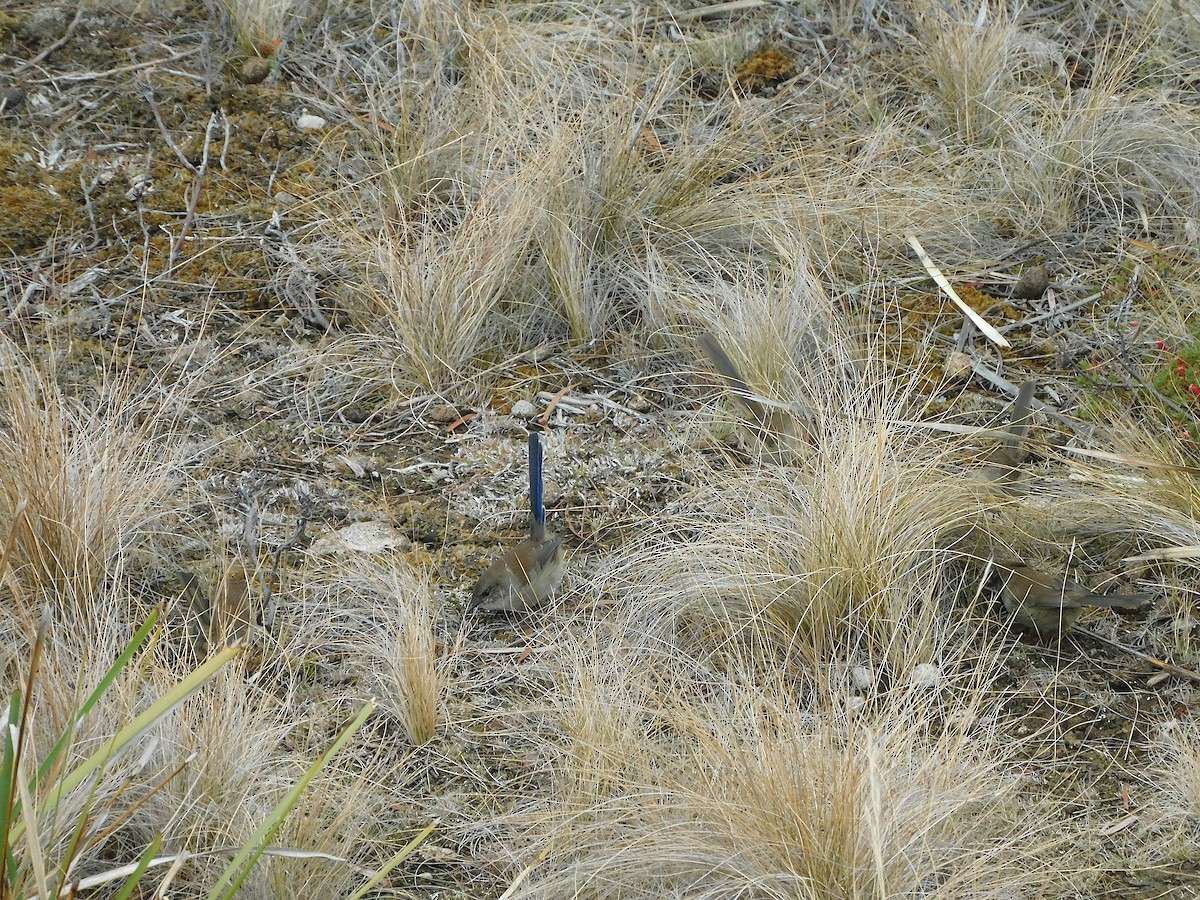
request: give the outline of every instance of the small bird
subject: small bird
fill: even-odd
[[[1025,440],[1028,434],[1032,401],[1037,382],[1030,380],[1022,384],[1008,414],[1009,424],[1003,442],[981,458],[982,466],[978,471],[979,477],[1002,487],[1015,485],[1021,478],[1019,467],[1029,455]]]
[[[566,565],[562,536],[556,535],[546,528],[543,495],[542,450],[539,433],[531,428],[529,435],[529,479],[531,514],[530,535],[490,564],[475,584],[468,610],[524,612],[538,607],[557,591],[564,577]]]
[[[254,625],[253,592],[244,568],[235,565],[227,569],[219,584],[210,592],[200,577],[189,571],[174,572],[168,579],[182,601],[186,601],[187,607],[185,629],[195,660],[202,661],[211,652],[226,646],[245,644]]]
[[[1144,605],[1152,599],[1146,594],[1108,595],[1096,593],[1063,576],[1054,576],[1022,564],[997,563],[1003,583],[1001,598],[1014,623],[1037,633],[1039,637],[1052,638],[1071,628],[1084,607],[1102,607],[1122,609],[1134,609]]]

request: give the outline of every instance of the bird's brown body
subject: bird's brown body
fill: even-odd
[[[1107,595],[1096,593],[1063,576],[1051,575],[1026,565],[1011,564],[998,564],[1003,585],[1000,596],[1015,624],[1035,632],[1042,637],[1054,637],[1071,628],[1084,607],[1102,607],[1122,609],[1135,609],[1150,601],[1149,595]]]
[[[534,609],[546,602],[559,588],[565,573],[566,563],[562,537],[551,532],[545,527],[544,488],[542,471],[543,461],[540,431],[535,427],[529,431],[529,492],[531,519],[529,536],[491,563],[479,577],[474,587],[468,610],[522,612]]]
[[[756,421],[758,436],[766,449],[774,453],[781,451],[794,451],[801,448],[806,442],[802,439],[802,429],[795,412],[774,408],[769,408],[760,402],[720,343],[713,334],[705,332],[699,335],[698,342],[715,370],[720,374],[727,387],[742,403]]]
[[[1021,466],[1029,455],[1025,442],[1029,429],[1031,406],[1036,386],[1035,381],[1027,381],[1021,386],[1008,414],[1009,425],[1003,441],[980,459],[979,478],[1002,487],[1015,486],[1022,478]]]
[[[562,537],[535,526],[530,536],[492,562],[480,576],[474,587],[468,609],[480,609],[486,611],[524,612],[539,607],[557,591],[564,577],[566,563]]]

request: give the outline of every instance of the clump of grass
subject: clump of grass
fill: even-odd
[[[1017,26],[1003,10],[960,7],[954,11],[935,5],[924,6],[916,19],[916,32],[922,49],[916,56],[917,68],[925,77],[918,87],[929,89],[947,129],[965,144],[985,144],[995,140],[1008,112],[1008,106],[1014,98],[1013,67],[1020,38]]]
[[[435,738],[439,722],[445,720],[447,697],[451,682],[444,649],[440,649],[436,628],[438,607],[427,574],[420,572],[399,553],[369,557],[350,552],[309,573],[314,590],[337,610],[333,621],[321,623],[328,630],[324,636],[308,635],[316,643],[345,643],[353,669],[362,674],[383,711],[395,718],[413,745],[423,745]]]
[[[435,623],[436,603],[429,580],[399,558],[359,562],[364,565],[353,581],[372,583],[389,621],[373,632],[365,643],[365,662],[372,675],[384,708],[399,720],[409,740],[415,745],[424,745],[435,737],[439,720],[445,716],[446,695],[449,685],[445,661],[439,652]]]
[[[752,174],[763,152],[757,141],[772,141],[777,129],[768,118],[730,109],[724,127],[686,102],[686,70],[668,67],[655,73],[629,71],[611,99],[589,101],[580,122],[562,117],[546,142],[560,162],[560,174],[546,198],[547,224],[539,237],[540,265],[573,340],[590,340],[636,312],[637,322],[653,334],[676,326],[697,302],[688,289],[699,295],[720,291],[720,279],[744,283],[754,278],[787,281],[794,265],[802,268],[807,258],[796,261],[780,238],[788,212],[772,179]],[[655,92],[639,97],[638,83],[653,74]]]
[[[1184,853],[1190,853],[1200,835],[1200,730],[1193,721],[1173,721],[1164,726],[1161,741],[1161,761],[1155,773],[1155,785],[1163,801],[1162,808],[1168,819],[1178,827]]]
[[[532,828],[544,837],[546,857],[521,896],[590,898],[686,896],[728,898],[755,895],[815,898],[881,896],[1000,897],[1013,890],[1052,892],[1076,875],[1054,853],[1063,846],[1065,809],[1027,804],[1021,775],[1023,747],[1000,732],[981,691],[898,690],[877,706],[849,713],[835,694],[806,695],[783,675],[747,658],[715,679],[693,680],[694,664],[683,658],[653,668],[628,664],[643,644],[637,635],[605,632],[591,652],[577,652],[560,685],[551,762],[552,785]]]
[[[64,395],[51,375],[45,374],[8,339],[0,339],[0,417],[5,427],[0,432],[0,522],[12,537],[12,584],[54,599],[57,604],[87,604],[120,554],[150,536],[155,522],[169,511],[180,478],[172,445],[161,436],[154,417],[141,409],[130,382],[119,378],[104,386],[100,397],[90,403]]]
[[[173,710],[233,657],[233,650],[219,654],[180,680],[154,684],[155,699],[146,699],[146,680],[134,662],[157,630],[158,610],[121,645],[123,628],[100,625],[100,634],[72,626],[54,631],[50,609],[47,605],[30,648],[29,662],[20,686],[9,685],[0,771],[0,878],[9,897],[65,895],[81,885],[96,886],[123,881],[127,897],[142,879],[164,841],[159,820],[142,839],[137,810],[160,795],[172,771],[149,771],[147,755],[133,756],[148,731],[160,726]],[[8,576],[9,544],[0,560],[0,577]],[[114,858],[135,862],[127,868],[111,864]]]
[[[394,381],[435,390],[458,386],[474,372],[496,337],[501,304],[512,297],[530,244],[543,218],[536,186],[545,182],[545,166],[540,160],[523,160],[513,154],[513,143],[519,144],[520,123],[497,131],[478,119],[482,113],[444,87],[431,89],[441,101],[412,109],[420,101],[408,95],[376,97],[379,115],[397,118],[400,126],[391,132],[366,135],[374,171],[346,195],[329,197],[331,230],[323,240],[342,249],[356,285],[342,300],[356,329],[376,335],[377,351],[396,359],[390,374]]]
[[[248,682],[245,674],[233,666],[159,727],[157,751],[149,760],[163,771],[179,770],[164,788],[138,811],[135,821],[143,828],[162,830],[165,850],[193,855],[180,874],[181,880],[208,887],[230,878],[259,895],[275,895],[284,887],[301,899],[348,894],[364,879],[345,859],[362,855],[362,843],[375,826],[382,799],[369,764],[358,770],[363,779],[349,777],[316,758],[332,743],[338,747],[362,722],[335,738],[346,722],[310,722],[308,717],[321,712],[299,713],[300,701],[292,695],[281,702]],[[287,847],[287,855],[267,855],[257,864],[231,866],[236,850],[256,847],[267,825],[275,837],[266,843]],[[311,747],[305,732],[316,735]]]
[[[235,27],[236,34],[244,52],[269,56],[284,37],[289,20],[303,15],[307,0],[222,0]]]
[[[701,621],[721,634],[755,633],[815,661],[825,660],[834,649],[857,645],[866,657],[888,661],[904,672],[938,657],[945,637],[955,628],[954,598],[946,596],[948,565],[959,552],[975,552],[993,528],[1004,529],[1006,520],[990,523],[984,512],[1009,502],[952,470],[947,443],[900,423],[904,392],[867,379],[857,383],[841,372],[838,380],[821,379],[809,388],[815,425],[807,453],[796,466],[759,466],[751,471],[720,474],[718,482],[699,490],[690,503],[699,513],[670,525],[618,566],[614,576],[639,598],[633,605],[655,621]],[[816,384],[828,386],[821,408],[814,405],[821,392]]]
[[[1157,40],[1138,30],[1119,43],[1108,43],[1098,48],[1086,90],[1047,90],[1031,95],[1024,112],[1013,116],[999,168],[1001,195],[1046,229],[1110,227],[1135,228],[1150,234],[1179,234],[1200,210],[1200,183],[1193,161],[1199,151],[1196,112],[1163,97],[1151,78],[1139,71],[1147,46]]]

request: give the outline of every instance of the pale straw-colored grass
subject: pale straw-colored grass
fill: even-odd
[[[1079,872],[1056,855],[1071,828],[1063,807],[1026,801],[1023,746],[998,731],[986,696],[966,682],[952,688],[899,687],[876,704],[851,709],[830,680],[815,694],[747,656],[705,676],[685,655],[653,666],[636,665],[645,640],[635,633],[603,629],[590,651],[580,647],[564,672],[547,742],[553,746],[550,792],[529,812],[529,827],[544,846],[544,859],[517,895],[524,897],[866,897],[918,894],[934,897],[1003,897],[1013,890],[1054,892]]]
[[[85,612],[123,552],[149,543],[159,521],[170,512],[183,479],[178,456],[168,434],[163,433],[154,411],[141,401],[132,381],[118,377],[102,382],[99,396],[89,399],[67,396],[58,385],[54,372],[42,372],[37,363],[5,338],[0,341],[0,421],[0,521],[12,539],[10,589],[17,592],[16,602],[40,604],[43,597],[62,607]]]
[[[313,562],[308,574],[311,609],[326,609],[325,617],[298,621],[292,653],[324,652],[321,648],[335,647],[347,654],[347,662],[377,700],[381,712],[397,722],[409,742],[416,747],[433,741],[447,714],[448,695],[453,684],[447,651],[439,638],[440,607],[431,587],[429,576],[399,553],[364,554],[352,552]]]

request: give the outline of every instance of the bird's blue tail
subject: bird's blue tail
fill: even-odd
[[[531,533],[537,540],[544,533],[546,517],[544,505],[543,456],[540,432],[531,428],[528,437],[529,493],[531,512]]]

